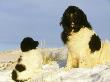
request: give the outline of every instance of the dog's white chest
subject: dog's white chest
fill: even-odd
[[[72,32],[70,36],[68,38],[69,41],[67,43],[68,49],[69,47],[70,52],[80,55],[81,54],[85,54],[85,51],[89,51],[89,47],[88,43],[89,43],[91,36],[95,33],[93,31],[88,29],[89,28],[83,28],[78,32],[76,33]]]

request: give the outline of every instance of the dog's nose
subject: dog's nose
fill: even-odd
[[[73,21],[71,24],[71,27],[75,27],[73,26],[75,25]]]

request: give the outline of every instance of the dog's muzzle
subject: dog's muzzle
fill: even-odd
[[[75,25],[75,23],[73,21],[71,24],[72,29]]]

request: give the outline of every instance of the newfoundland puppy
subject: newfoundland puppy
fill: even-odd
[[[32,38],[28,37],[27,37],[23,39],[20,46],[21,48],[22,54],[19,58],[16,65],[14,70],[12,72],[12,79],[16,82],[24,82],[32,78],[34,74],[36,74],[38,70],[42,69],[41,68],[42,63],[43,61],[41,53],[38,48],[37,50],[36,48],[39,44],[39,42],[38,41],[34,41]]]
[[[75,6],[69,6],[64,12],[61,20],[60,25],[62,25],[63,29],[63,31],[61,35],[61,38],[64,44],[67,45],[68,50],[67,63],[66,67],[69,69],[79,67],[93,67],[97,65],[98,64],[104,64],[110,62],[110,43],[108,41],[102,42],[101,41],[101,40],[97,34],[93,31],[92,27],[88,21],[86,15],[82,10]]]

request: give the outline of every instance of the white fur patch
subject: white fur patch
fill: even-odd
[[[21,72],[19,72],[17,71],[18,76],[17,79],[22,80],[30,79],[36,74],[38,73],[36,72],[40,72],[38,71],[42,69],[43,59],[42,55],[39,49],[35,49],[37,50],[32,50],[25,52],[23,52],[22,56],[22,60],[20,61],[20,65],[21,64],[25,65],[26,68],[27,69]]]
[[[20,62],[17,63],[25,65],[26,69],[27,70],[25,70],[21,72],[20,72],[16,70],[17,74],[17,79],[20,80],[28,80],[33,78],[33,77],[42,73],[42,68],[43,64],[53,64],[54,60],[55,57],[50,54],[49,53],[47,50],[43,50],[39,48],[35,49],[25,52],[22,52],[21,58]]]
[[[79,32],[73,33],[75,32],[71,32],[71,34],[68,38],[67,46],[68,48],[68,54],[67,63],[67,67],[68,69],[76,67],[92,67],[98,64],[103,64],[109,62],[110,62],[110,43],[108,42],[106,42],[102,43],[101,49],[98,51],[96,51],[93,53],[90,52],[89,43],[90,40],[92,36],[95,32],[93,30],[89,30],[89,29],[85,27],[86,28],[81,28]]]

